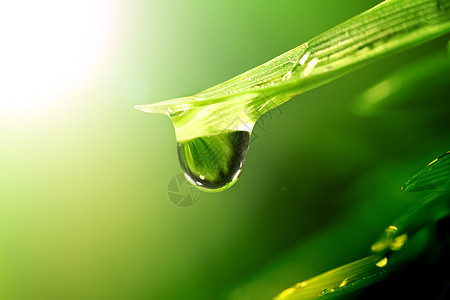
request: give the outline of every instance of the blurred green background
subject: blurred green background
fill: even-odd
[[[2,14],[11,16],[2,25],[8,32],[2,61],[10,66],[1,72],[3,87],[0,97],[0,299],[269,299],[292,284],[367,255],[371,244],[388,224],[423,195],[401,193],[400,186],[429,162],[449,150],[448,106],[438,101],[449,97],[447,88],[440,90],[431,97],[422,94],[419,109],[398,109],[372,115],[355,115],[354,104],[359,95],[389,73],[431,53],[445,53],[448,36],[376,62],[322,87],[299,96],[281,107],[282,116],[275,114],[255,130],[259,137],[251,144],[245,169],[238,182],[229,190],[215,194],[202,193],[198,203],[188,208],[177,207],[167,198],[167,184],[181,170],[178,163],[174,131],[168,118],[135,111],[132,106],[193,94],[265,62],[378,3],[370,0],[334,1],[330,0],[272,1],[134,1],[83,1],[57,5],[55,1],[45,1],[31,9],[27,4],[3,10]],[[46,20],[48,27],[38,26]]]

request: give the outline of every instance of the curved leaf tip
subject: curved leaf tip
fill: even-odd
[[[437,158],[430,163],[421,171],[415,175],[403,185],[401,189],[406,192],[422,191],[429,190],[445,190],[450,189],[450,151],[445,154]]]

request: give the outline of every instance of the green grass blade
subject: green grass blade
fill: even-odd
[[[448,216],[450,212],[449,199],[450,193],[435,193],[425,198],[398,218],[384,231],[379,240],[372,245],[373,255],[336,268],[299,283],[281,292],[274,300],[296,300],[319,299],[346,299],[349,295],[374,284],[387,278],[395,271],[399,270],[406,266],[413,260],[427,251],[426,247],[432,247],[427,240],[421,239],[421,233],[431,230],[438,221]]]
[[[388,275],[387,270],[387,258],[373,255],[345,265],[329,271],[307,280],[296,284],[296,285],[285,290],[278,295],[274,300],[298,300],[323,299],[341,297],[356,290],[375,283],[383,279]]]
[[[447,152],[446,154],[436,159],[429,164],[421,171],[415,175],[403,185],[402,190],[408,192],[420,191],[429,190],[445,190],[450,189],[450,152]]]
[[[450,0],[388,0],[293,49],[264,64],[223,83],[192,96],[153,104],[135,106],[139,110],[152,113],[163,113],[171,117],[176,131],[177,140],[182,141],[201,136],[205,136],[233,130],[233,120],[237,117],[251,127],[262,114],[287,101],[294,96],[328,82],[367,63],[391,53],[420,44],[450,31]]]

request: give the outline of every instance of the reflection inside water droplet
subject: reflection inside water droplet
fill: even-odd
[[[221,134],[195,138],[184,142],[178,143],[178,153],[180,164],[184,172],[186,177],[192,184],[196,185],[202,189],[212,191],[220,191],[226,189],[235,183],[243,168],[245,163],[248,150],[250,136],[250,132],[246,131],[234,131]]]

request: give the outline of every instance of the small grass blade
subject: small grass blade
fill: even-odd
[[[446,190],[450,189],[450,151],[436,159],[429,164],[421,171],[415,175],[403,185],[402,190],[406,192],[422,191],[429,190]]]

